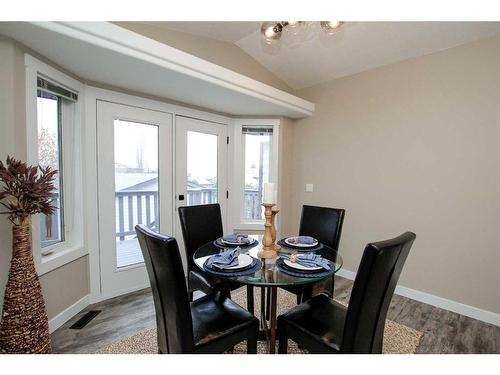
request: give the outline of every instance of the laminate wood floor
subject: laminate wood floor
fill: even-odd
[[[53,349],[54,353],[94,353],[99,349],[114,342],[119,341],[147,329],[155,326],[155,316],[152,296],[149,288],[141,291],[110,299],[88,307],[78,314],[52,334]],[[389,319],[423,332],[423,336],[416,353],[500,353],[500,327],[489,324],[401,296],[394,295],[388,314]],[[339,301],[348,302],[352,285],[352,281],[336,276],[335,297]],[[80,330],[73,330],[68,328],[89,310],[103,310],[87,326]]]

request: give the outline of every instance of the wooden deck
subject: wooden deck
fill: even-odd
[[[143,256],[137,239],[136,238],[132,239],[128,239],[121,241],[118,240],[116,243],[117,259],[117,266],[118,268],[135,264],[144,262]]]

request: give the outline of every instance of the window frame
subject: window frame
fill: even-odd
[[[268,127],[273,129],[271,147],[271,156],[270,165],[269,182],[274,183],[275,190],[279,193],[279,159],[280,119],[249,119],[239,118],[234,120],[233,153],[234,158],[232,195],[230,191],[230,193],[234,198],[232,206],[233,215],[233,230],[254,231],[263,231],[263,225],[265,220],[243,220],[244,204],[245,172],[245,146],[242,140],[242,133],[243,127],[256,128]],[[279,195],[276,200],[279,201]]]
[[[83,214],[84,200],[82,184],[83,162],[82,152],[83,132],[83,115],[84,85],[80,82],[28,54],[25,54],[26,100],[26,119],[27,159],[30,164],[38,164],[37,81],[38,76],[53,82],[78,94],[80,99],[74,103],[71,119],[65,119],[68,114],[63,111],[61,127],[62,162],[64,166],[62,175],[63,187],[63,214],[65,218],[64,233],[64,241],[41,248],[40,236],[40,219],[38,214],[32,218],[32,245],[35,264],[38,274],[41,275],[70,262],[75,260],[88,253],[84,246],[85,223]]]

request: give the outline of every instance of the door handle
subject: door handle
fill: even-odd
[[[180,194],[178,197],[179,201],[184,201],[184,199],[185,199],[183,194]]]

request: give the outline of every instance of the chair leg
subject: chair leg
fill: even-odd
[[[297,301],[296,300],[298,306],[299,305],[300,305],[302,301],[301,302],[302,297],[302,293],[300,293],[296,295]]]
[[[335,279],[335,275],[332,275],[331,289],[330,292],[331,294],[330,296],[333,300],[334,296],[334,291]]]
[[[301,302],[304,302],[312,298],[313,290],[312,292],[312,287],[309,286],[305,286],[302,291],[302,295]]]
[[[283,331],[285,331],[282,327],[278,327],[278,337],[279,341],[278,350],[278,354],[287,354],[288,340],[288,338],[285,332]]]
[[[253,316],[254,314],[254,289],[252,285],[247,285],[247,309]]]
[[[266,310],[265,317],[268,322],[270,318],[271,298],[271,291],[269,287],[268,286],[266,293]]]
[[[219,295],[219,299],[222,301],[226,299],[231,299],[231,291],[229,287],[227,286],[223,286],[218,293]]]
[[[258,336],[254,336],[256,337],[249,338],[247,341],[247,354],[257,354],[257,340]]]

